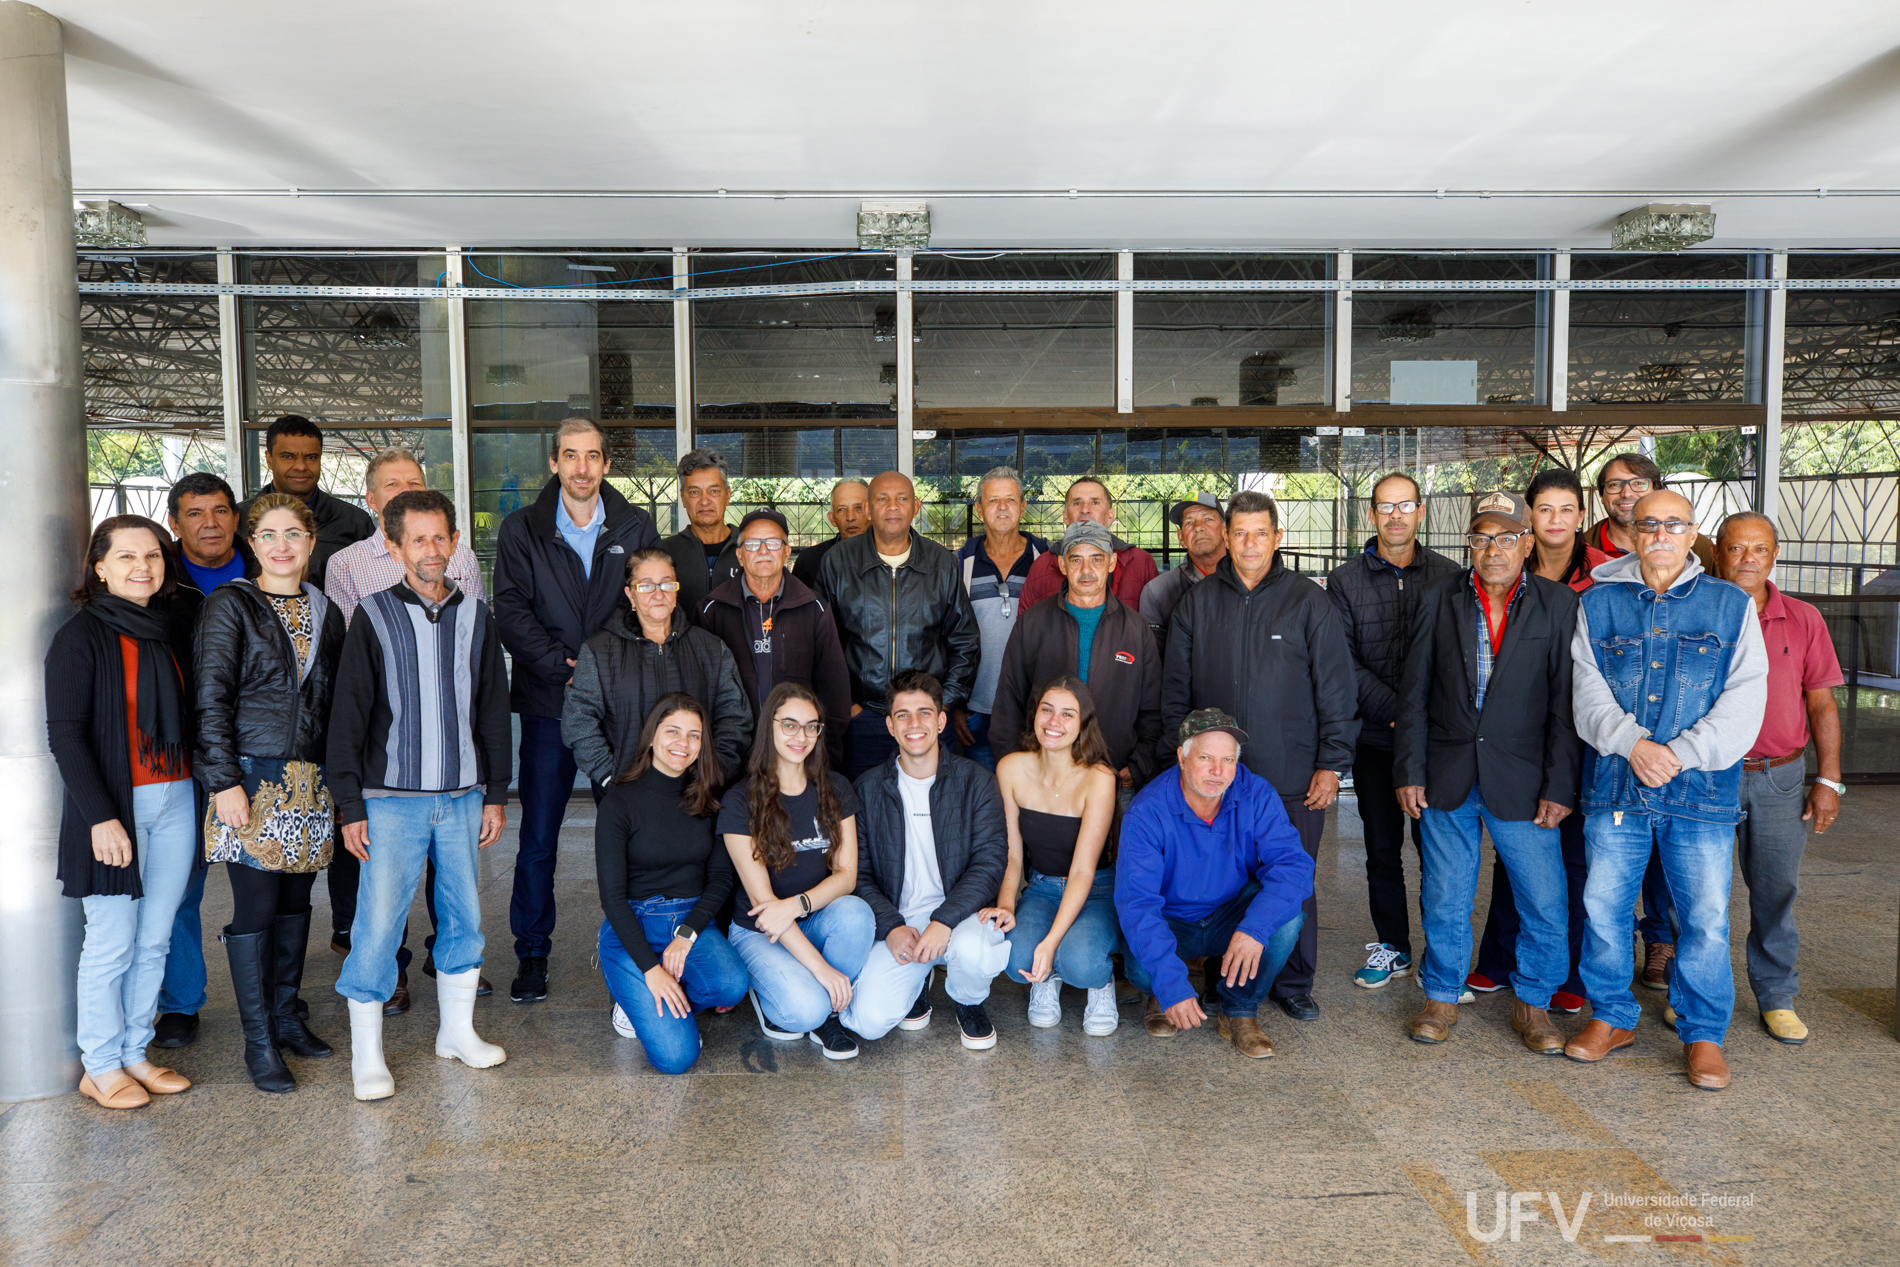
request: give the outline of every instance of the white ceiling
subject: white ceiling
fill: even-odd
[[[1900,189],[1900,6],[1889,0],[1589,0],[1355,0],[1153,4],[1152,0],[976,0],[932,5],[896,0],[703,0],[675,3],[330,0],[297,4],[226,0],[41,0],[65,24],[75,186],[83,190],[401,189],[405,190],[838,191],[849,199],[601,199],[229,197],[138,194],[153,244],[314,246],[515,245],[833,247],[853,243],[855,196],[930,192],[935,245],[1030,247],[1604,247],[1615,215],[1654,196],[1733,190]],[[1900,246],[1900,197],[1849,197],[1715,197],[1720,247]],[[956,192],[1498,190],[1480,198],[975,198]],[[1510,191],[1581,191],[1610,197],[1511,198]]]

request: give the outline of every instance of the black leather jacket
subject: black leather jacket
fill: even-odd
[[[220,585],[205,597],[193,637],[198,736],[193,761],[195,774],[210,794],[242,785],[238,756],[325,762],[329,717],[345,629],[339,609],[311,584],[304,586],[314,605],[313,618],[319,633],[313,664],[301,681],[290,636],[266,597],[248,580]]]
[[[853,703],[879,713],[886,712],[889,682],[896,672],[919,668],[942,683],[945,709],[964,706],[968,700],[980,653],[980,631],[954,553],[912,531],[910,557],[895,571],[883,564],[876,551],[873,531],[839,543],[826,554],[821,565],[818,590],[838,619]]]

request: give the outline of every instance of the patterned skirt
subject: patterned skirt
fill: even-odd
[[[217,817],[214,798],[205,818],[204,833],[207,863],[236,863],[262,870],[292,873],[317,872],[331,863],[336,809],[319,764],[302,761],[239,757],[244,789],[251,799],[249,826],[238,830]]]

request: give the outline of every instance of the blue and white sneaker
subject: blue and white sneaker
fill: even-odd
[[[1368,943],[1365,948],[1370,952],[1365,966],[1354,974],[1355,984],[1368,989],[1382,988],[1395,978],[1411,975],[1414,965],[1411,956],[1385,943]]]

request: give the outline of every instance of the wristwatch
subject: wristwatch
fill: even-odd
[[[1815,780],[1816,784],[1827,787],[1835,792],[1837,796],[1844,795],[1847,789],[1845,784],[1817,776]]]
[[[678,924],[674,930],[674,937],[683,940],[690,946],[696,941],[698,933],[685,924]]]

